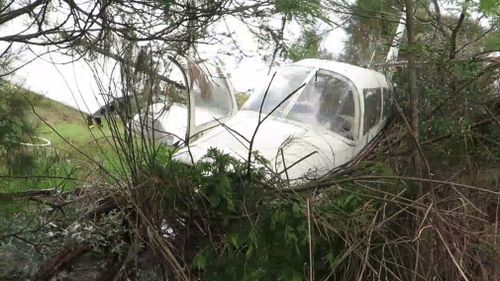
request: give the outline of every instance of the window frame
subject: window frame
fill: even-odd
[[[227,79],[224,75],[220,65],[215,64],[213,69],[214,73],[211,73],[206,64],[208,62],[203,62],[197,63],[189,61],[186,69],[182,69],[185,80],[188,87],[188,127],[186,131],[186,143],[188,144],[208,130],[220,126],[222,122],[227,120],[236,114],[238,109],[234,93],[228,83]],[[215,86],[219,87],[227,93],[229,97],[229,101],[231,104],[231,110],[226,116],[198,125],[196,123],[196,100],[193,89],[190,86],[193,78],[189,76],[189,70],[190,64],[198,68],[206,80],[210,83],[212,87]]]

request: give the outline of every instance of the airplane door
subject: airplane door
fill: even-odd
[[[220,67],[216,65],[207,62],[195,63],[189,62],[187,72],[189,87],[189,116],[188,141],[199,136],[204,132],[219,125],[237,112],[237,104],[234,94],[231,90],[229,84]]]

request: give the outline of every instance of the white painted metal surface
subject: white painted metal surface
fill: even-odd
[[[305,84],[305,86],[292,96],[267,119],[263,122],[256,135],[252,149],[269,161],[271,169],[286,179],[295,180],[306,176],[308,179],[321,176],[333,169],[353,159],[380,130],[386,121],[383,111],[383,93],[389,94],[389,85],[383,75],[374,71],[338,62],[311,59],[301,61],[280,69],[272,82],[264,102],[262,118],[298,85]],[[225,123],[226,127],[217,127],[190,143],[189,151],[186,147],[178,152],[176,158],[188,163],[192,160],[199,161],[210,147],[215,147],[244,161],[248,160],[249,142],[258,124],[260,107],[264,96],[257,92],[234,117]],[[342,106],[349,107],[346,103],[332,101],[331,107],[325,106],[325,100],[317,100],[326,95],[341,95],[341,88],[352,95],[350,116],[340,114],[334,110]],[[319,93],[316,85],[320,83],[322,75],[328,78],[324,85],[334,80],[336,87],[328,89],[329,93]],[[306,71],[301,75],[290,75],[286,77],[300,81],[281,81],[283,77],[277,78],[280,72],[294,72],[288,70],[293,68],[297,72]],[[364,116],[366,106],[372,107],[369,112],[379,114],[373,125],[366,122]],[[375,95],[380,95],[375,100],[378,104],[364,104]],[[275,87],[286,92],[274,91],[273,83],[284,83]],[[322,113],[331,115],[321,118]],[[272,108],[265,107],[268,101]],[[342,122],[348,122],[342,129]],[[327,111],[333,107],[333,112]],[[296,86],[286,88],[292,84]],[[263,88],[268,88],[266,83]],[[327,110],[321,110],[324,106]]]
[[[156,139],[159,142],[168,145],[172,145],[177,142],[184,143],[188,121],[188,113],[187,106],[179,103],[174,103],[169,106],[164,103],[156,103],[149,106],[148,110],[144,110],[133,118],[132,123],[132,128],[138,135]]]
[[[167,108],[164,104],[155,104],[150,107],[151,119],[157,120],[146,127],[157,129],[154,133],[157,140],[166,144],[181,143],[189,145],[177,151],[175,158],[186,163],[197,162],[204,156],[209,148],[214,147],[244,161],[249,160],[249,141],[252,137],[260,120],[272,113],[262,124],[257,131],[253,145],[253,149],[266,159],[270,168],[285,179],[294,180],[306,177],[310,179],[324,175],[329,171],[352,160],[369,143],[386,123],[388,98],[391,92],[390,85],[384,75],[375,71],[339,62],[314,59],[308,59],[280,68],[269,82],[263,84],[261,90],[254,93],[240,111],[235,114],[234,108],[234,95],[225,90],[211,93],[229,95],[215,103],[205,102],[196,95],[204,95],[199,89],[189,92],[189,106],[174,103]],[[141,130],[139,119],[145,119],[144,114],[135,118],[137,131]],[[153,135],[153,131],[149,131],[149,135]]]

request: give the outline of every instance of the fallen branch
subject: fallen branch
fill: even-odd
[[[303,184],[293,188],[281,190],[281,192],[287,193],[300,192],[304,192],[313,190],[326,189],[337,186],[342,183],[350,182],[363,181],[388,180],[395,180],[415,182],[424,182],[457,187],[464,188],[471,190],[479,191],[495,195],[499,195],[500,191],[496,191],[478,187],[470,185],[453,182],[446,181],[442,180],[433,180],[425,178],[408,177],[392,176],[360,176],[358,177],[354,177],[342,179],[335,180],[331,179]]]
[[[31,280],[36,281],[48,281],[52,279],[56,274],[63,270],[66,266],[70,264],[76,259],[82,256],[88,252],[91,248],[91,246],[87,244],[81,244],[74,247],[67,247],[60,251],[60,252],[44,263],[38,268],[38,270],[33,276]]]
[[[0,200],[13,200],[24,199],[28,199],[36,197],[45,197],[53,195],[56,191],[55,187],[50,189],[32,190],[31,190],[20,192],[4,193],[0,193]]]

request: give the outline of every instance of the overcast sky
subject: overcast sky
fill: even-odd
[[[99,108],[103,102],[99,95],[99,90],[96,84],[95,72],[82,61],[66,63],[72,59],[58,54],[53,53],[40,57],[21,69],[12,77],[13,81],[33,91],[86,112],[93,112]],[[230,25],[233,37],[241,50],[246,56],[235,55],[237,48],[231,43],[211,45],[197,45],[201,57],[209,59],[219,58],[223,63],[226,71],[230,76],[232,85],[237,92],[250,92],[257,87],[264,81],[269,70],[269,64],[264,61],[259,54],[257,40],[244,24],[233,18],[227,18],[225,22],[221,22],[214,27],[215,31],[226,31]],[[333,54],[337,54],[343,49],[343,42],[346,37],[344,30],[338,28],[326,34],[321,46]],[[17,64],[20,65],[34,58],[35,54],[41,54],[47,50],[42,47],[31,47],[22,52],[17,58]],[[285,31],[285,38],[289,43],[297,39],[300,33],[300,27],[290,23]],[[22,23],[16,22],[4,26],[0,29],[0,33],[4,35],[14,33]],[[321,30],[325,30],[330,27],[323,24],[316,27]],[[105,75],[107,71],[97,74],[102,81]]]

